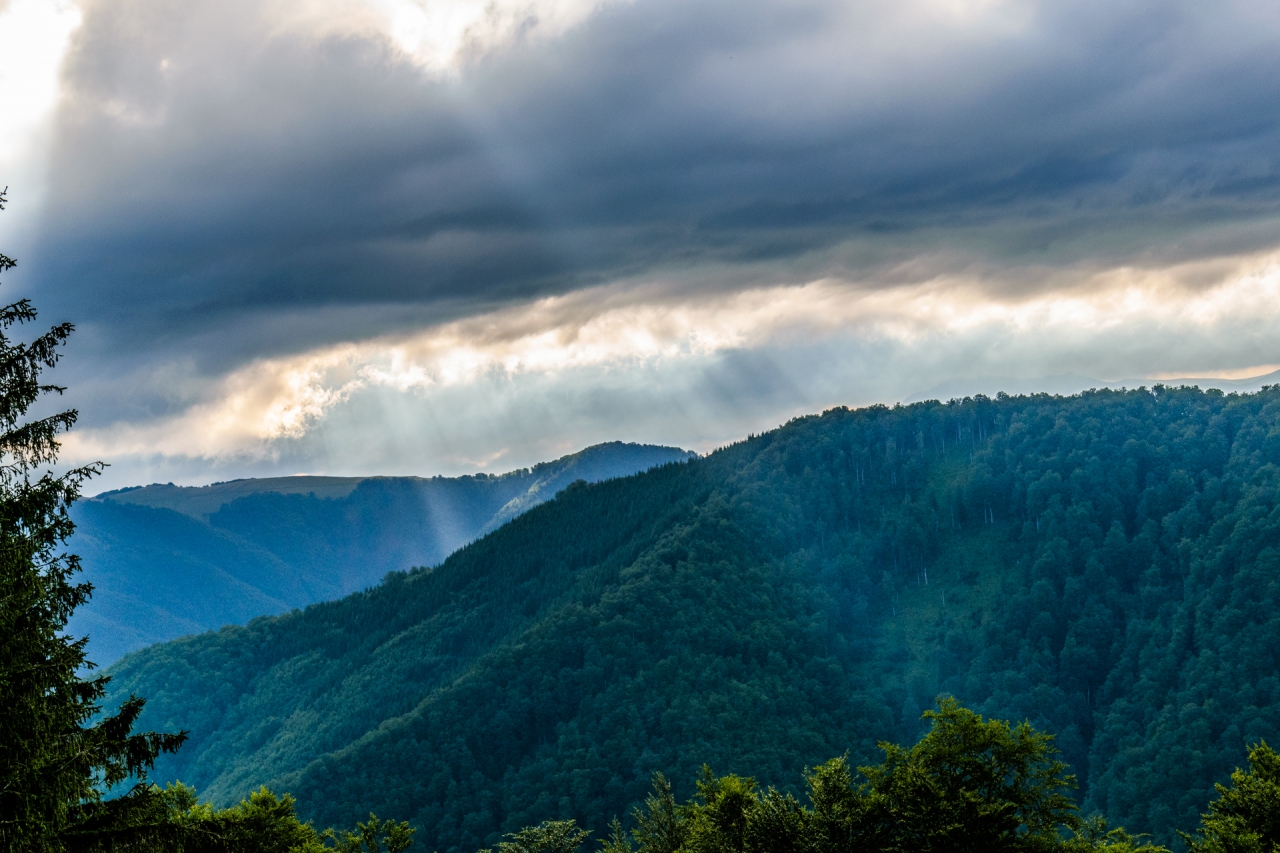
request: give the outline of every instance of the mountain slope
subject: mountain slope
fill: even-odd
[[[576,479],[595,481],[623,476],[690,455],[680,449],[615,442],[596,446],[555,461],[501,475],[448,478],[361,478],[304,477],[233,481],[205,487],[149,486],[106,493],[78,504],[72,512],[78,528],[69,548],[83,557],[86,578],[99,590],[74,616],[68,630],[90,636],[90,659],[104,665],[141,646],[346,595],[374,584],[390,571],[437,564],[460,546],[551,496]]]
[[[256,616],[289,610],[303,579],[293,567],[231,535],[179,513],[104,501],[81,501],[72,511],[79,530],[69,546],[83,559],[86,577],[96,586],[91,604],[76,611],[68,631],[93,637],[91,658],[109,663],[126,652],[153,642],[209,629],[208,614],[217,613],[223,624],[245,622]]]
[[[790,786],[814,763],[848,751],[857,763],[874,760],[876,740],[912,741],[934,695],[949,692],[987,715],[1028,719],[1053,733],[1081,781],[1085,803],[1138,832],[1193,828],[1213,785],[1243,760],[1245,743],[1280,733],[1280,389],[1243,397],[1159,387],[1152,392],[1096,392],[1065,399],[1040,396],[826,412],[699,459],[596,485],[573,487],[431,568],[390,576],[375,589],[285,616],[149,648],[113,667],[113,691],[149,696],[144,724],[192,730],[190,745],[160,768],[225,802],[264,782],[296,792],[302,812],[324,823],[347,823],[370,810],[412,818],[432,849],[471,850],[543,817],[572,817],[597,830],[641,797],[655,769],[687,789],[700,763]]]

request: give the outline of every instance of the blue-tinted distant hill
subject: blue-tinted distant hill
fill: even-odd
[[[239,480],[202,487],[184,487],[162,484],[108,492],[78,503],[73,512],[78,527],[69,549],[83,558],[84,577],[96,587],[93,599],[75,614],[68,629],[90,637],[90,659],[103,666],[144,645],[286,611],[370,587],[390,571],[437,564],[457,548],[550,498],[574,480],[598,482],[690,457],[688,450],[616,442],[598,445],[554,461],[500,475],[446,477],[299,477]]]

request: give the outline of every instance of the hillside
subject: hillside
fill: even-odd
[[[68,547],[83,558],[84,577],[98,588],[93,598],[72,617],[69,631],[90,637],[89,658],[103,666],[142,646],[340,597],[375,584],[388,572],[438,564],[452,551],[545,500],[575,480],[599,481],[627,475],[690,455],[680,449],[616,442],[598,445],[551,462],[497,476],[481,475],[450,478],[383,477],[363,478],[307,477],[238,480],[204,487],[157,485],[108,492],[78,503],[72,512],[78,528]]]
[[[374,589],[299,612],[145,649],[112,668],[114,697],[149,696],[144,726],[192,731],[190,744],[159,769],[226,803],[264,782],[297,794],[301,812],[323,824],[347,824],[371,810],[412,819],[427,849],[470,851],[544,818],[574,818],[598,832],[645,794],[653,770],[687,786],[701,763],[787,787],[809,766],[847,752],[856,764],[875,761],[877,739],[912,742],[921,731],[920,712],[945,692],[992,717],[1023,719],[1054,733],[1079,779],[1085,808],[1168,841],[1173,828],[1191,829],[1212,792],[1258,738],[1280,741],[1280,388],[1243,396],[1158,387],[1153,391],[1101,391],[1070,398],[1035,396],[828,411],[695,460],[604,483],[574,486],[431,568],[391,575]]]

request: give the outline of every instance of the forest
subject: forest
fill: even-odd
[[[509,833],[495,845],[497,853],[578,853],[585,847],[604,853],[1169,853],[1167,848],[1108,824],[1103,816],[1082,817],[1071,793],[1075,783],[1048,735],[1025,724],[986,719],[946,697],[924,715],[930,729],[912,748],[883,743],[884,760],[876,766],[852,768],[844,756],[805,771],[805,801],[738,775],[716,777],[704,764],[692,800],[680,804],[664,774],[654,773],[651,792],[629,814],[629,831],[615,818],[601,839],[571,820],[550,820]],[[292,796],[279,797],[264,787],[229,809],[201,803],[190,786],[140,785],[125,797],[97,805],[65,837],[67,851],[158,853],[401,853],[414,845],[417,831],[405,821],[381,820],[372,813],[352,831],[318,830],[298,818]],[[1280,756],[1263,743],[1250,750],[1247,770],[1236,769],[1227,785],[1219,785],[1197,831],[1178,836],[1191,853],[1268,853],[1280,845]],[[132,807],[112,809],[127,800],[139,801]]]
[[[303,820],[348,826],[372,812],[409,821],[425,848],[470,853],[551,821],[572,821],[598,838],[650,795],[655,772],[664,774],[677,801],[705,801],[703,764],[748,786],[760,802],[802,800],[808,774],[842,755],[851,769],[884,760],[879,744],[923,742],[936,696],[950,696],[988,720],[1026,721],[1037,732],[1052,732],[1084,815],[1177,848],[1256,746],[1280,740],[1280,507],[1280,388],[1246,396],[1159,386],[1149,389],[963,400],[824,412],[691,461],[597,484],[579,483],[437,564],[388,574],[382,584],[344,599],[143,649],[109,669],[108,703],[143,695],[142,725],[190,734],[183,748],[158,760],[155,777],[189,783],[223,809],[263,785],[293,794]]]

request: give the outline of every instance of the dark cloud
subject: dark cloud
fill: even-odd
[[[714,267],[703,287],[831,274],[858,277],[926,253],[958,263],[1054,265],[1253,248],[1275,240],[1268,220],[1280,213],[1280,10],[1266,3],[1120,2],[931,3],[668,0],[607,5],[570,33],[472,57],[455,76],[426,74],[385,39],[367,33],[320,37],[272,25],[263,6],[244,0],[92,2],[67,63],[42,237],[24,265],[45,312],[73,318],[87,331],[77,371],[98,377],[102,419],[181,406],[206,378],[255,357],[447,319],[503,303],[626,277]],[[187,376],[187,392],[162,390],[175,371]],[[121,398],[111,378],[130,377],[131,403]]]

